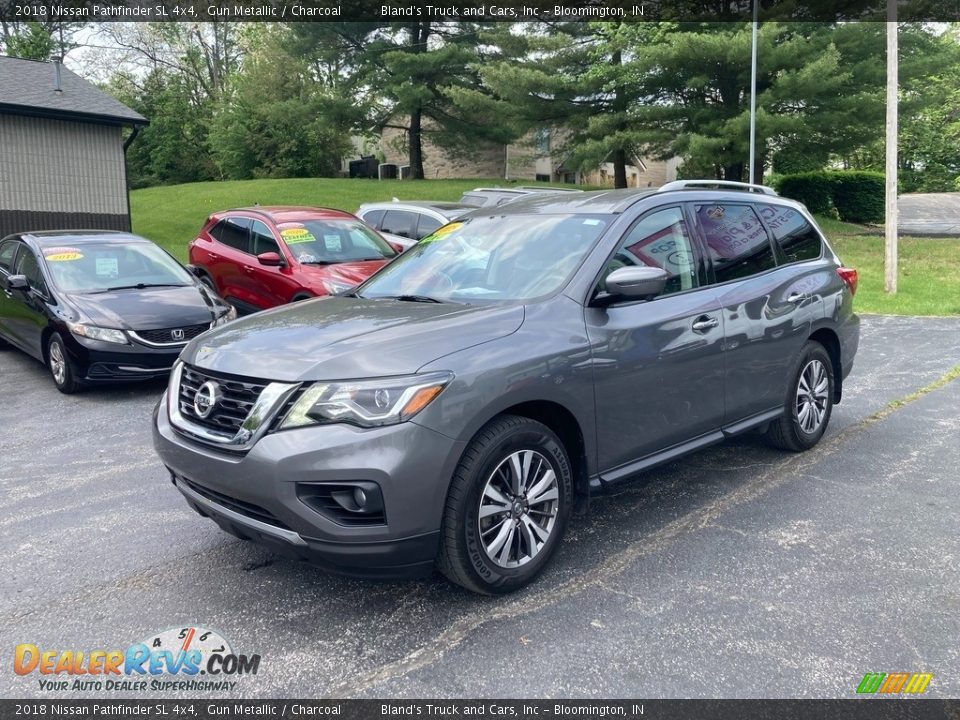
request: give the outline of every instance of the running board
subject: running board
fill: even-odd
[[[688,441],[676,445],[638,460],[590,478],[589,485],[592,492],[608,489],[612,486],[632,479],[638,474],[659,465],[670,462],[687,454],[721,442],[726,439],[753,429],[779,417],[783,413],[783,408],[777,408],[750,417]]]

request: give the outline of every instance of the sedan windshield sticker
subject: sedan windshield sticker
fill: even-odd
[[[450,223],[440,228],[420,241],[421,245],[439,240],[462,227],[465,224],[461,222],[453,222],[455,223]]]
[[[45,260],[52,262],[61,262],[78,260],[83,258],[83,254],[76,248],[66,247],[51,247],[43,249]]]
[[[114,257],[98,257],[96,260],[96,272],[97,276],[115,278],[119,276],[119,267],[118,258]]]

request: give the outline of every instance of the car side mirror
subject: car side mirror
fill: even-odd
[[[392,242],[387,242],[398,254],[403,253],[406,248],[400,243]]]
[[[190,274],[198,278],[204,278],[204,272],[198,265],[189,264],[184,266]]]
[[[11,291],[15,290],[24,291],[28,291],[30,287],[28,278],[24,275],[9,275],[6,280],[6,289]]]
[[[256,256],[261,265],[275,267],[285,265],[284,261],[278,253],[274,252],[265,252]]]
[[[606,292],[604,298],[606,304],[626,299],[650,299],[662,294],[670,276],[666,271],[660,268],[643,266],[629,266],[619,268],[610,273],[605,280]]]

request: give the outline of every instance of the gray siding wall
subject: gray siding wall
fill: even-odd
[[[12,232],[45,229],[59,229],[93,227],[109,229],[126,229],[129,216],[121,128],[114,126],[0,114],[0,236]]]

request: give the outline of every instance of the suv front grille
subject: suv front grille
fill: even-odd
[[[238,379],[227,376],[209,373],[185,364],[182,369],[178,398],[180,413],[191,422],[211,430],[227,433],[231,435],[236,434],[247,417],[260,395],[266,387],[267,383]],[[194,408],[194,399],[199,388],[208,381],[215,381],[219,386],[223,395],[210,414],[205,418],[201,418]]]
[[[135,334],[138,338],[150,343],[161,344],[180,344],[195,338],[210,328],[210,323],[193,325],[176,328],[171,328],[135,331]],[[183,330],[182,337],[175,339],[172,334],[174,330]]]

